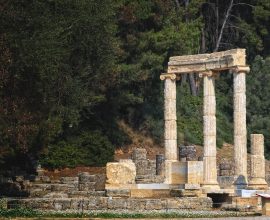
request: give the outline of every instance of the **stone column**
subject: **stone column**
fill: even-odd
[[[234,151],[235,173],[235,179],[236,177],[235,184],[237,189],[245,188],[247,184],[247,139],[246,134],[247,136],[246,125],[246,74],[249,70],[249,67],[245,66],[238,66],[233,69],[234,96],[233,95],[234,103]]]
[[[267,184],[265,180],[265,166],[264,147],[264,136],[261,134],[251,134],[251,178],[249,182],[249,188],[254,189],[264,189],[268,188]]]
[[[216,115],[215,117],[216,111],[215,86],[215,80],[212,70],[204,73],[200,74],[203,78],[204,89],[203,115],[203,123],[204,145],[204,155],[203,162],[204,166],[203,173],[203,188],[219,188],[217,180],[216,154]]]
[[[177,121],[176,110],[176,75],[174,74],[162,74],[160,77],[161,80],[165,80],[164,89],[164,123],[165,121],[164,128],[165,151],[165,182],[168,183],[172,183],[172,173],[171,164],[172,162],[176,162],[178,160],[177,141],[177,126],[176,119]]]

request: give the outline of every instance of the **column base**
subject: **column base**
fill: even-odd
[[[251,178],[251,179],[248,184],[248,189],[255,189],[262,190],[267,189],[269,188],[267,183],[264,178]]]

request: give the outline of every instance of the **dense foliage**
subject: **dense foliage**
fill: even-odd
[[[247,49],[247,59],[253,68],[247,79],[248,117],[248,133],[260,132],[265,135],[267,155],[270,155],[270,119],[268,115],[269,103],[269,79],[270,32],[270,2],[266,0],[232,0],[228,1],[210,0],[94,0],[83,1],[60,0],[2,0],[0,6],[0,163],[6,167],[12,164],[15,159],[26,168],[32,167],[37,159],[49,168],[83,165],[103,165],[112,158],[115,147],[123,146],[130,141],[124,131],[119,128],[118,121],[123,120],[135,129],[152,137],[158,143],[162,145],[163,133],[163,86],[158,77],[166,69],[168,58],[173,55],[193,54],[217,51],[240,47]],[[202,144],[202,102],[201,79],[195,74],[183,75],[177,85],[178,133],[179,143],[187,143]],[[221,74],[216,83],[217,105],[218,143],[219,147],[224,142],[232,143],[232,76],[226,72]]]

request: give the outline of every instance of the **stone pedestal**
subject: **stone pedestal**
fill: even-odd
[[[171,175],[172,177],[172,171],[170,166],[171,162],[177,161],[178,159],[177,144],[177,126],[176,119],[177,121],[176,114],[176,78],[175,74],[163,74],[160,78],[165,81],[164,86],[164,118],[165,122],[164,127],[165,152],[165,182],[169,184],[173,183],[172,182]]]
[[[236,67],[233,71],[234,95],[233,100],[234,98],[234,151],[235,173],[235,178],[236,180],[234,184],[238,189],[247,187],[247,139],[246,134],[247,136],[246,125],[246,74],[249,70],[249,67],[243,67]]]
[[[213,74],[210,70],[209,72],[202,74],[203,78],[204,86],[204,94],[203,117],[203,123],[204,145],[204,151],[203,168],[204,166],[203,173],[203,188],[219,188],[217,180],[216,156],[216,117],[215,115],[216,111],[215,88],[215,84]]]
[[[269,187],[268,186],[265,180],[265,167],[264,148],[264,136],[261,134],[251,134],[251,178],[249,182],[249,188],[254,189],[266,189]]]

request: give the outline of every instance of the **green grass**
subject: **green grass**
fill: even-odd
[[[229,217],[251,216],[260,215],[257,213],[237,212],[203,211],[186,211],[184,210],[163,212],[159,211],[144,211],[142,212],[138,211],[138,213],[134,212],[119,212],[113,211],[109,212],[101,211],[91,211],[77,212],[63,211],[59,212],[55,211],[43,211],[25,208],[16,208],[14,209],[0,209],[0,217],[5,218],[13,218],[17,217],[32,218],[42,219],[43,218],[108,218],[106,219],[115,218],[200,218]]]

